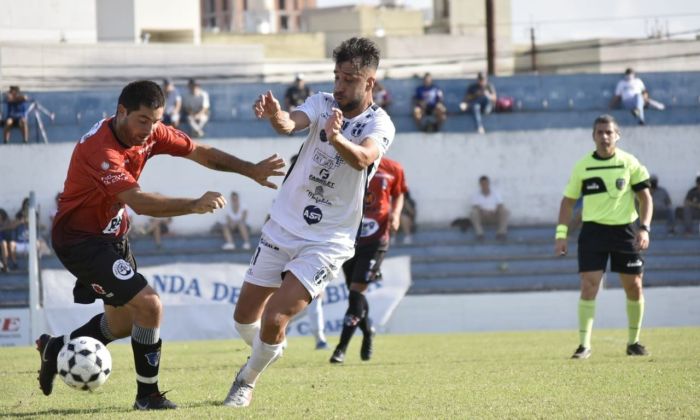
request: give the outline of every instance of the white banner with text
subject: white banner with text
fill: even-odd
[[[234,307],[238,299],[247,265],[223,263],[211,264],[176,263],[142,268],[138,270],[159,294],[164,305],[164,318],[161,328],[161,336],[166,340],[224,339],[237,337],[232,318]],[[90,317],[103,311],[101,299],[90,305],[74,304],[72,291],[76,278],[66,270],[44,269],[42,274],[44,313],[50,334],[65,334],[84,324]],[[373,283],[367,291],[367,298],[370,304],[370,316],[380,332],[410,286],[410,257],[403,256],[385,259],[382,265],[383,280]],[[326,335],[340,334],[348,301],[348,291],[342,275],[327,286],[323,298]],[[309,321],[306,316],[299,316],[289,325],[288,336],[310,335]]]

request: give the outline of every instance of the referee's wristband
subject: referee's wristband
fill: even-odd
[[[555,239],[565,239],[567,238],[568,230],[568,226],[564,224],[558,224],[556,228]]]

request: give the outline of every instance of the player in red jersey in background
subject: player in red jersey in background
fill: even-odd
[[[355,255],[342,265],[349,293],[349,301],[339,342],[330,359],[330,363],[343,363],[348,345],[357,328],[361,329],[363,336],[360,355],[363,361],[370,360],[372,353],[372,341],[374,332],[369,315],[369,304],[364,294],[370,283],[381,279],[381,265],[390,243],[390,232],[396,232],[400,224],[400,217],[403,206],[404,194],[407,190],[403,169],[399,163],[383,156],[375,175],[371,180],[365,195],[363,212],[362,227],[357,243]]]
[[[38,382],[45,396],[51,394],[57,370],[56,357],[66,340],[82,336],[92,337],[106,345],[117,339],[130,336],[136,369],[137,393],[134,408],[141,410],[177,408],[158,388],[158,377],[161,346],[159,331],[163,309],[158,295],[139,272],[126,236],[129,226],[127,205],[138,214],[161,217],[208,213],[224,207],[226,202],[221,193],[209,191],[198,198],[176,198],[141,191],[138,179],[148,159],[160,154],[184,157],[211,169],[239,173],[267,187],[276,188],[267,178],[283,174],[284,161],[275,154],[256,164],[245,161],[212,147],[196,143],[184,133],[161,123],[164,110],[164,97],[159,85],[149,81],[137,81],[127,85],[121,92],[115,116],[99,121],[75,146],[52,228],[52,243],[58,257],[66,268],[77,278],[73,291],[75,303],[88,304],[102,298],[105,310],[69,335],[53,337],[45,333],[36,341],[41,360]]]

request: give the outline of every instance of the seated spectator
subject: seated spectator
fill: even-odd
[[[310,87],[305,84],[304,75],[300,73],[297,73],[294,83],[286,90],[284,98],[284,109],[291,112],[304,103],[307,98],[313,94]]]
[[[673,235],[675,232],[675,215],[670,196],[666,189],[658,185],[659,181],[657,175],[652,175],[650,178],[650,182],[651,186],[650,190],[653,202],[653,220],[666,220],[667,226],[667,233]]]
[[[27,119],[27,115],[29,108],[29,97],[21,92],[19,86],[10,86],[8,91],[5,95],[3,102],[4,108],[4,122],[3,120],[4,127],[3,131],[4,137],[4,143],[9,143],[12,128],[16,127],[21,130],[24,144],[29,142],[29,129]]]
[[[479,182],[480,190],[471,197],[472,209],[470,215],[471,222],[474,228],[477,240],[484,241],[484,234],[483,223],[495,223],[497,226],[497,240],[506,240],[509,212],[505,207],[501,195],[490,187],[490,181],[488,177],[484,175],[479,178]]]
[[[622,108],[630,110],[638,121],[640,125],[644,125],[645,121],[644,108],[649,106],[661,110],[665,108],[663,104],[650,98],[644,83],[640,78],[637,78],[633,68],[626,69],[624,78],[618,82],[615,90],[615,94],[611,101],[611,109],[621,104]]]
[[[481,134],[486,133],[482,121],[482,114],[488,114],[492,111],[497,99],[496,91],[492,84],[488,82],[487,77],[483,73],[479,72],[476,81],[467,87],[463,102],[459,105],[461,110],[471,112],[475,121],[477,132]]]
[[[413,98],[414,109],[413,110],[413,117],[417,127],[420,131],[431,132],[439,131],[446,118],[446,108],[443,103],[443,92],[439,87],[434,84],[430,73],[426,73],[423,78],[422,85],[416,88],[415,94]]]
[[[178,128],[180,121],[180,117],[182,105],[182,97],[171,79],[164,79],[163,84],[163,90],[165,98],[165,103],[162,123]]]
[[[17,268],[16,255],[12,255],[10,252],[10,243],[14,241],[14,226],[7,213],[5,210],[0,208],[0,253],[2,260],[2,266],[0,268],[4,273]]]
[[[208,92],[202,89],[198,82],[191,78],[188,82],[188,93],[182,97],[182,102],[183,110],[192,131],[192,135],[198,137],[204,136],[204,126],[208,123],[210,108],[210,102]]]
[[[389,109],[391,105],[392,100],[390,95],[388,91],[381,82],[375,81],[373,88],[373,99],[374,103],[380,106],[385,112],[389,113]]]
[[[233,231],[238,230],[243,240],[243,249],[247,250],[251,247],[249,239],[249,231],[246,223],[247,215],[247,209],[240,204],[238,193],[234,192],[231,192],[229,205],[227,207],[226,218],[225,222],[222,226],[222,231],[225,241],[221,248],[224,250],[233,250],[236,248],[233,236]]]
[[[169,227],[172,221],[171,217],[166,218],[151,218],[143,230],[143,233],[147,235],[152,235],[157,249],[162,249],[162,237],[170,232],[170,228]]]
[[[417,209],[415,200],[410,196],[410,191],[406,191],[404,194],[404,203],[400,218],[400,229],[403,234],[403,244],[412,244],[412,234],[414,234],[416,230],[416,221]]]
[[[17,255],[28,255],[29,251],[29,199],[25,198],[22,203],[22,208],[17,212],[14,224],[14,239],[9,244],[9,254],[11,259],[16,262],[17,260]],[[51,255],[51,251],[46,242],[41,237],[37,237],[37,249],[39,257],[47,255]],[[37,215],[37,221],[39,220],[38,213]]]
[[[698,232],[698,229],[693,229],[693,220],[697,221],[700,220],[700,176],[697,176],[695,181],[696,185],[687,192],[682,209],[678,208],[682,212],[685,234],[690,235]]]

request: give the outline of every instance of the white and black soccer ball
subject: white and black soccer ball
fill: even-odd
[[[81,390],[95,390],[106,382],[112,370],[112,362],[110,353],[104,344],[93,338],[84,336],[75,338],[66,343],[58,354],[57,361],[57,367],[58,373],[62,380],[68,385],[73,388]]]

